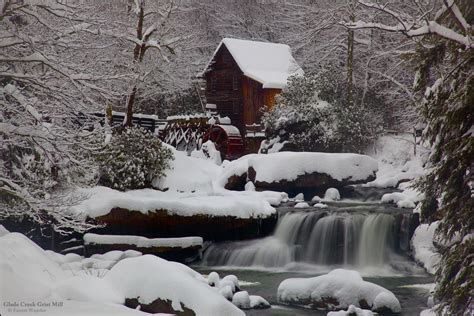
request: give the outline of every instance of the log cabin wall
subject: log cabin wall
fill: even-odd
[[[206,82],[206,95],[207,103],[216,104],[218,113],[222,116],[228,116],[231,120],[232,124],[238,128],[243,133],[245,129],[245,125],[243,119],[242,81],[244,77],[242,72],[226,47],[223,44],[217,53],[216,53],[210,70],[205,74]]]

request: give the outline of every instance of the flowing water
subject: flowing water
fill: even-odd
[[[291,207],[280,207],[279,212],[279,220],[272,236],[254,240],[217,243],[210,245],[203,254],[203,259],[196,268],[203,272],[215,270],[219,270],[221,274],[235,274],[241,279],[260,283],[247,289],[250,294],[261,295],[270,301],[274,307],[266,311],[250,311],[248,315],[323,315],[327,313],[291,307],[280,306],[276,300],[276,294],[279,283],[287,277],[308,277],[322,274],[341,267],[359,271],[366,280],[376,283],[395,292],[402,305],[402,315],[417,315],[426,306],[427,290],[402,286],[411,284],[432,282],[432,277],[426,275],[424,271],[411,260],[408,255],[410,235],[416,225],[417,220],[411,212],[384,206],[377,203],[357,202],[347,203],[331,203],[327,209],[314,208],[298,209]]]

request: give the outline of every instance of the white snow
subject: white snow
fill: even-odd
[[[317,203],[313,205],[313,207],[320,208],[326,208],[329,206],[323,203]]]
[[[318,203],[322,201],[322,199],[317,195],[313,197],[311,201],[315,202],[319,202]]]
[[[260,296],[255,295],[251,295],[249,296],[250,300],[250,308],[255,309],[270,308],[271,306],[269,302],[262,297]]]
[[[311,278],[292,278],[284,280],[279,286],[277,295],[280,302],[296,302],[300,300],[309,300],[318,301],[326,297],[336,298],[339,303],[337,306],[332,306],[332,309],[343,308],[347,308],[351,305],[359,306],[359,301],[363,299],[374,309],[384,306],[391,309],[394,312],[400,312],[401,308],[398,300],[392,292],[378,285],[364,281],[358,272],[350,270],[336,269],[325,275]]]
[[[398,188],[404,191],[398,192],[388,193],[384,194],[381,199],[381,203],[392,203],[396,204],[400,208],[415,208],[417,203],[423,199],[424,195],[416,189],[412,187],[415,180],[411,180],[411,181],[400,183]]]
[[[187,192],[199,190],[204,192],[208,192],[212,191],[212,181],[218,177],[221,172],[221,168],[209,159],[203,159],[195,157],[190,157],[186,155],[186,152],[173,149],[174,159],[171,163],[171,169],[167,170],[164,177],[155,179],[153,182],[153,186],[161,190],[168,189],[174,191],[187,191]]]
[[[234,216],[240,218],[265,217],[275,213],[275,209],[269,204],[278,205],[285,196],[279,193],[273,192],[253,192],[249,191],[241,192],[230,191],[219,188],[215,188],[214,195],[208,195],[204,192],[186,193],[168,191],[164,192],[156,190],[148,189],[134,190],[123,192],[100,186],[94,188],[78,190],[80,193],[89,197],[71,209],[75,212],[85,216],[96,217],[108,214],[114,208],[121,208],[131,210],[139,211],[146,214],[150,211],[165,209],[168,213],[184,216],[190,216],[202,214],[213,216]]]
[[[203,237],[191,237],[169,238],[155,238],[151,239],[144,237],[140,236],[118,235],[101,235],[90,233],[86,233],[83,238],[85,244],[119,244],[134,245],[138,247],[148,248],[151,247],[171,247],[186,248],[196,246],[202,246],[203,242]]]
[[[237,64],[244,75],[258,82],[262,83],[263,88],[269,88],[282,89],[286,86],[288,77],[295,75],[303,75],[303,71],[293,58],[289,45],[264,42],[244,40],[229,38],[224,38],[220,43],[213,55],[210,62],[205,68],[204,73],[208,70],[211,65],[215,55],[223,45],[228,49]]]
[[[217,165],[221,165],[222,163],[221,153],[216,149],[214,143],[209,140],[203,144],[199,150],[193,150],[191,153],[191,157],[194,157],[208,160],[212,162]]]
[[[375,316],[376,314],[369,310],[362,309],[357,307],[353,305],[350,305],[346,311],[342,310],[338,311],[327,312],[327,316]]]
[[[62,281],[57,284],[55,288],[55,293],[65,300],[110,303],[123,304],[126,298],[117,291],[108,283],[102,278],[86,275],[82,275],[80,276],[75,276]]]
[[[325,193],[323,199],[326,201],[337,201],[341,199],[340,194],[338,190],[339,189],[333,188],[328,188]]]
[[[299,202],[293,207],[296,208],[307,208],[311,206],[306,202]]]
[[[422,224],[417,227],[413,235],[411,242],[414,257],[416,261],[420,262],[429,273],[434,274],[440,261],[440,256],[437,252],[433,242],[436,229],[437,229],[439,222],[434,222],[431,224]]]
[[[2,225],[0,225],[0,237],[5,236],[5,235],[11,233]]]
[[[340,153],[342,154],[326,153],[298,152],[280,152],[264,155],[254,155],[248,159],[248,166],[253,168],[256,172],[256,181],[269,183],[284,180],[290,181],[295,180],[298,176],[317,172],[327,174],[333,178],[340,181],[345,180],[363,180],[374,174],[378,169],[378,164],[376,160],[368,156],[356,154]]]
[[[247,291],[241,291],[234,294],[232,299],[232,303],[238,307],[242,309],[249,309],[251,308],[250,301],[250,297]]]
[[[198,315],[206,316],[235,315],[244,315],[244,313],[228,301],[221,295],[206,284],[205,279],[196,272],[186,266],[172,262],[150,255],[145,255],[140,257],[124,259],[117,263],[107,274],[104,279],[108,282],[120,293],[127,298],[137,298],[141,304],[149,304],[158,299],[167,300],[171,301],[171,305],[175,311],[182,311],[184,307],[190,308]]]
[[[254,183],[250,181],[246,183],[245,187],[245,191],[255,191],[256,189],[254,184],[252,184]]]
[[[299,193],[292,199],[297,202],[302,201],[300,202],[304,201],[304,195],[303,193]]]

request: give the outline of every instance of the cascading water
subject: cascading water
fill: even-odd
[[[281,216],[273,236],[257,240],[215,244],[210,246],[205,252],[202,265],[216,266],[264,267],[268,268],[283,267],[294,262],[328,266],[329,265],[342,265],[366,267],[382,266],[388,262],[391,254],[395,251],[397,236],[397,222],[394,215],[383,213],[361,213],[334,211],[302,211],[288,212]]]

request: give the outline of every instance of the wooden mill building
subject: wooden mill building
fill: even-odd
[[[224,38],[217,47],[209,63],[204,70],[203,75],[206,81],[206,94],[207,104],[215,104],[217,113],[222,116],[228,116],[231,120],[231,124],[237,127],[246,139],[250,135],[249,131],[255,131],[255,127],[260,123],[261,113],[264,106],[271,107],[274,103],[275,97],[286,85],[289,76],[303,74],[302,70],[293,57],[289,45],[228,38]]]

